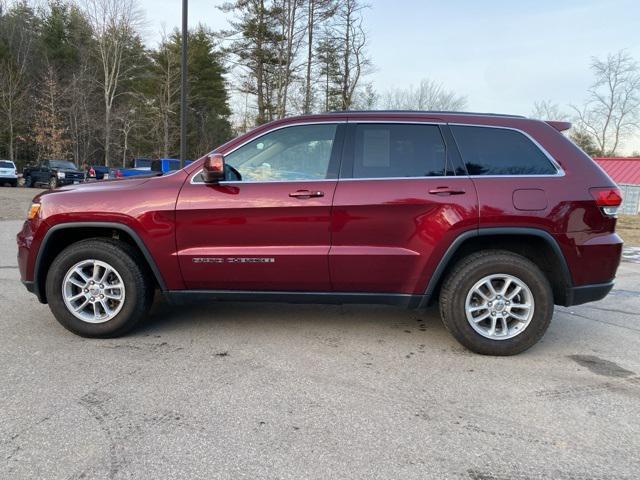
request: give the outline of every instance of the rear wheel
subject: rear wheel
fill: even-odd
[[[54,189],[57,188],[58,184],[58,182],[57,177],[51,177],[49,181],[49,185],[50,189]]]
[[[532,262],[524,257],[507,251],[493,250],[473,254],[461,260],[444,280],[440,296],[440,309],[444,325],[459,342],[474,352],[490,355],[514,355],[531,347],[543,336],[548,327],[553,314],[553,294],[549,283],[543,272]]]
[[[144,264],[135,248],[125,243],[108,239],[89,239],[71,245],[56,257],[49,270],[46,281],[46,293],[50,308],[57,320],[66,328],[74,333],[86,337],[114,337],[126,333],[145,317],[152,303],[154,292],[154,285],[145,269],[140,266]]]
[[[24,187],[28,188],[32,188],[34,187],[33,180],[31,176],[28,176],[24,178]]]

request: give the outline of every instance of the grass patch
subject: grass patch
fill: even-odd
[[[619,215],[617,222],[616,231],[623,239],[626,246],[640,246],[640,215]]]

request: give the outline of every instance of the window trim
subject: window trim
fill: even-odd
[[[339,180],[340,166],[342,160],[343,148],[345,141],[346,134],[341,134],[340,127],[348,123],[346,119],[342,120],[338,120],[294,123],[276,126],[256,136],[250,138],[224,153],[225,157],[246,145],[273,132],[287,128],[300,126],[336,124],[336,131],[329,164],[329,169],[331,168],[331,164],[334,160],[338,162],[337,169],[338,173],[336,178],[300,180],[246,180],[236,181],[238,180],[221,181],[216,184],[220,185],[251,184],[300,183],[337,181]],[[210,185],[202,181],[194,180],[199,177],[203,170],[201,167],[192,174],[189,183],[192,185]],[[333,158],[337,155],[337,159]]]
[[[467,171],[456,149],[457,145],[451,145],[446,133],[447,122],[428,120],[423,121],[399,120],[380,120],[358,119],[353,121],[349,121],[349,127],[347,131],[344,147],[344,151],[342,164],[340,172],[339,181],[362,181],[385,180],[418,180],[468,177],[468,175],[456,175],[455,171],[460,167]],[[385,125],[389,124],[437,126],[445,149],[445,159],[444,170],[445,174],[451,167],[454,173],[453,175],[428,176],[415,176],[407,177],[403,176],[393,177],[374,177],[366,178],[362,177],[356,178],[353,174],[355,163],[355,130],[359,124],[374,124]]]
[[[496,175],[468,175],[469,178],[479,179],[482,178],[537,178],[560,177],[566,176],[563,168],[557,160],[534,138],[530,134],[523,130],[518,128],[505,126],[489,125],[462,123],[449,123],[448,126],[475,127],[498,129],[515,131],[523,135],[538,148],[556,170],[556,173],[550,174],[518,174]],[[450,131],[452,135],[457,147],[464,166],[466,170],[466,164],[457,140],[453,131]]]

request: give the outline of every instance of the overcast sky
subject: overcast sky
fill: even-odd
[[[534,101],[547,99],[564,106],[571,103],[581,103],[592,79],[589,67],[591,57],[625,49],[640,62],[640,0],[420,0],[370,0],[371,8],[365,15],[365,24],[370,40],[369,52],[377,70],[369,77],[378,91],[397,86],[416,84],[423,78],[430,78],[467,97],[469,110],[530,115]],[[181,0],[141,0],[147,18],[147,43],[156,43],[163,24],[168,31],[180,24]],[[201,22],[213,29],[226,28],[228,19],[215,7],[223,2],[219,0],[190,0],[190,26]],[[640,150],[640,137],[626,144],[625,151]]]

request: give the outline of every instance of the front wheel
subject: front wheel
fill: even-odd
[[[531,347],[544,335],[552,318],[554,305],[551,287],[544,273],[532,262],[526,258],[508,251],[491,250],[476,253],[462,259],[444,280],[440,295],[440,310],[444,325],[459,342],[474,352],[489,355],[514,355]]]
[[[50,189],[54,189],[57,188],[58,184],[58,181],[56,177],[51,177],[49,181],[49,185]]]
[[[143,261],[137,251],[126,243],[108,239],[91,239],[78,242],[69,246],[56,257],[49,270],[46,281],[46,293],[50,308],[57,320],[70,331],[84,337],[108,338],[122,335],[135,326],[147,313],[152,303],[154,292],[154,285],[143,265]]]

